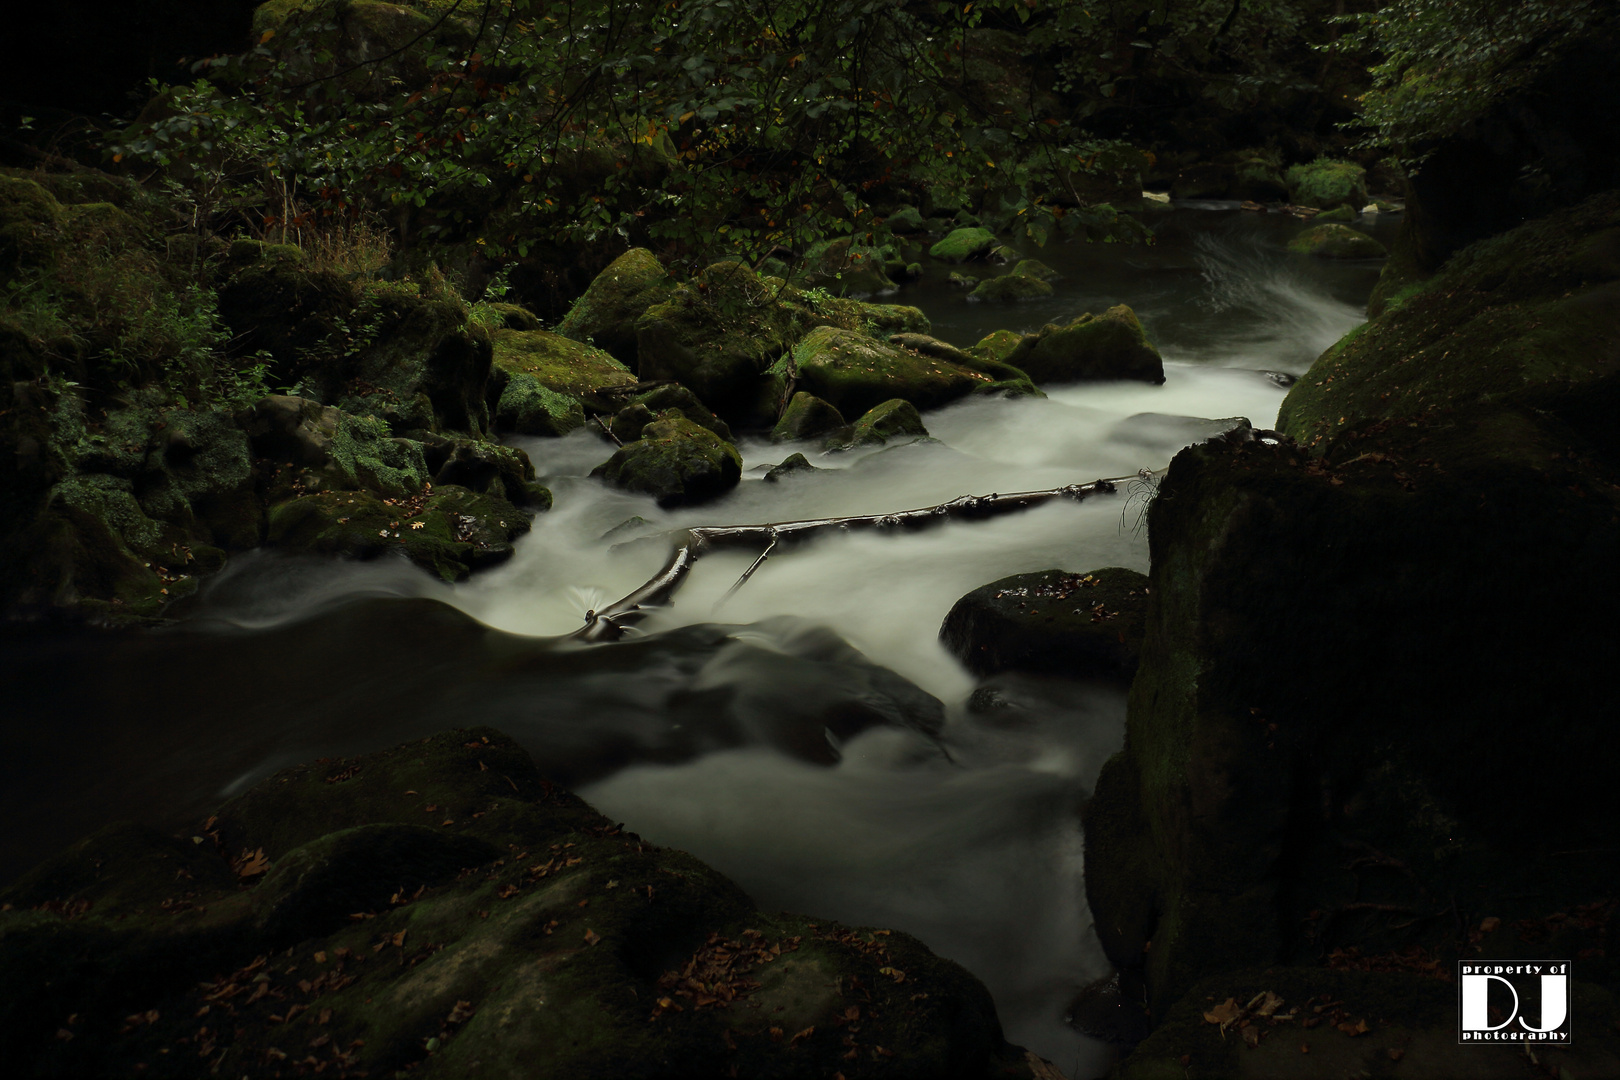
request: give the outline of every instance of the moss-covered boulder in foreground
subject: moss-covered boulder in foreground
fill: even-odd
[[[637,370],[636,322],[647,309],[667,298],[676,284],[658,260],[647,249],[635,248],[620,256],[595,278],[557,326],[557,334],[604,349],[632,370]]]
[[[1119,304],[1098,315],[1082,314],[1066,324],[1048,324],[1035,334],[1025,335],[1003,360],[1027,373],[1036,383],[1125,379],[1155,383],[1164,383],[1163,360],[1148,339],[1136,315],[1127,305]]]
[[[1082,678],[1106,678],[1128,682],[1136,670],[1148,599],[1148,577],[1138,572],[1116,567],[1079,575],[1057,570],[1005,577],[966,594],[954,604],[940,628],[940,638],[948,650],[979,676],[1018,671]]]
[[[1289,251],[1324,258],[1378,258],[1387,255],[1387,250],[1379,241],[1363,232],[1338,223],[1317,224],[1302,231],[1289,242]]]
[[[903,399],[893,399],[875,406],[859,417],[852,426],[848,446],[884,445],[893,439],[915,439],[928,437],[928,432],[915,406]]]
[[[990,995],[970,974],[903,934],[757,910],[737,886],[685,853],[648,845],[542,777],[524,752],[501,733],[485,728],[449,732],[384,752],[299,766],[269,778],[178,838],[126,827],[102,833],[49,861],[0,895],[0,1033],[14,1066],[31,1075],[280,1075],[301,1071],[348,1075],[639,1077],[749,1076],[823,1077],[864,1066],[898,1078],[1035,1077],[1039,1060],[1004,1042]]]
[[[670,413],[643,428],[640,438],[621,447],[610,459],[590,473],[628,491],[654,496],[661,506],[689,505],[713,499],[735,487],[741,475],[741,457],[733,446],[710,431],[677,414]]]
[[[1089,895],[1106,953],[1160,1018],[1201,978],[1252,965],[1318,962],[1339,953],[1387,964],[1397,957],[1517,956],[1532,942],[1545,958],[1576,958],[1612,919],[1607,913],[1563,937],[1535,931],[1615,893],[1615,862],[1593,850],[1620,829],[1620,808],[1588,797],[1615,784],[1620,718],[1606,673],[1620,664],[1620,568],[1608,554],[1620,546],[1620,455],[1611,421],[1620,398],[1620,194],[1607,193],[1461,251],[1433,278],[1326,352],[1284,401],[1278,425],[1298,442],[1246,441],[1242,433],[1178,453],[1149,509],[1152,593],[1140,667],[1131,693],[1125,751],[1106,764],[1085,814]],[[1497,940],[1472,936],[1495,921],[1522,928]],[[1587,977],[1615,990],[1614,968],[1588,964]],[[1392,876],[1345,858],[1350,851],[1372,852]]]

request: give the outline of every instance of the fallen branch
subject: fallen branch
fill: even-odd
[[[887,514],[804,520],[773,524],[745,526],[694,527],[673,534],[676,543],[666,563],[651,579],[623,598],[598,611],[586,611],[585,624],[571,636],[591,642],[619,640],[625,629],[647,618],[649,608],[667,605],[701,555],[718,548],[763,547],[764,551],[726,596],[733,594],[776,547],[805,540],[830,532],[914,530],[954,520],[978,520],[1034,507],[1063,497],[1079,501],[1093,494],[1113,494],[1116,482],[1135,478],[1119,477],[1040,491],[961,497],[936,506]]]

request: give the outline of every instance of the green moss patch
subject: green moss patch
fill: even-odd
[[[831,403],[844,414],[858,414],[893,398],[902,398],[923,409],[940,406],[994,380],[988,376],[936,358],[889,346],[858,333],[823,326],[810,332],[792,351],[799,381],[806,391]]]
[[[1134,312],[1122,303],[1098,315],[1082,314],[1066,324],[1047,324],[1039,333],[1024,336],[1006,355],[1004,362],[1019,368],[1037,383],[1114,379],[1131,379],[1155,383],[1164,382],[1162,359],[1150,342]]]
[[[1387,249],[1378,241],[1371,236],[1342,224],[1328,223],[1315,225],[1302,231],[1289,242],[1289,251],[1322,258],[1378,258],[1387,255]]]
[[[546,389],[575,399],[594,412],[612,412],[616,407],[610,391],[635,384],[636,375],[605,351],[547,331],[498,330],[492,335],[495,364],[510,375],[529,375]]]
[[[733,446],[710,431],[677,414],[668,414],[643,428],[639,439],[620,448],[608,461],[590,473],[624,489],[654,496],[662,507],[691,504],[713,499],[734,487],[740,478],[741,457]]]

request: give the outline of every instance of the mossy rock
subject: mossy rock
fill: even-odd
[[[417,499],[386,502],[368,491],[323,491],[270,506],[267,543],[283,549],[367,560],[398,552],[446,581],[462,581],[473,571],[502,563],[512,555],[511,542],[531,528],[526,514],[504,499],[447,485]]]
[[[1320,158],[1311,163],[1291,166],[1285,176],[1290,201],[1295,204],[1327,210],[1343,205],[1357,212],[1368,200],[1365,184],[1365,169],[1353,163]]]
[[[706,407],[691,390],[679,385],[663,385],[634,396],[630,404],[642,406],[655,415],[672,410],[684,418],[713,433],[725,442],[733,442],[733,436],[729,425]]]
[[[891,440],[928,438],[929,434],[916,408],[911,402],[901,399],[894,399],[879,404],[860,416],[852,426],[847,446],[856,447],[888,444]]]
[[[386,424],[374,417],[345,415],[338,420],[331,440],[327,447],[328,460],[325,470],[332,486],[347,489],[364,489],[397,498],[419,492],[430,477],[420,444],[408,439],[392,437]]]
[[[945,261],[958,263],[987,255],[998,244],[995,235],[987,229],[975,226],[955,229],[929,249],[930,257]]]
[[[53,486],[37,526],[44,541],[39,547],[34,578],[52,591],[38,600],[65,607],[99,601],[96,606],[114,609],[108,614],[155,615],[167,601],[166,586],[160,576],[168,545],[181,542],[184,534],[148,517],[135,499],[133,482],[101,473],[70,477]]]
[[[1032,259],[1022,259],[1014,266],[1011,274],[1029,277],[1048,282],[1060,279],[1062,275],[1041,261]]]
[[[578,398],[549,389],[534,375],[524,372],[510,375],[496,402],[495,418],[499,428],[521,435],[556,437],[568,434],[586,423],[583,408]]]
[[[891,399],[902,398],[922,409],[934,408],[972,392],[978,386],[994,381],[982,373],[931,357],[892,347],[858,333],[824,326],[810,332],[792,351],[800,385],[808,392],[834,405],[843,415],[858,414]]]
[[[846,428],[846,420],[836,407],[808,392],[800,391],[795,393],[771,433],[773,442],[814,440],[829,436]]]
[[[969,352],[984,359],[1005,362],[1024,339],[1025,335],[1016,331],[1003,329],[994,331],[980,339],[975,345],[970,347]]]
[[[497,330],[492,336],[494,364],[508,376],[529,375],[548,391],[573,398],[591,412],[611,414],[619,405],[613,391],[633,385],[637,378],[630,369],[603,350],[577,342],[561,335],[542,330],[528,331]]]
[[[309,270],[299,248],[240,239],[231,246],[217,291],[219,312],[243,352],[269,351],[290,385],[300,368],[303,357],[317,355],[357,305],[354,287],[332,271]]]
[[[927,334],[931,329],[930,321],[920,309],[912,305],[862,303],[856,312],[864,326],[870,327],[873,333],[892,333],[897,332]]]
[[[491,728],[451,731],[380,753],[297,766],[270,777],[197,826],[202,845],[125,830],[69,853],[3,897],[45,907],[0,912],[0,965],[14,975],[0,999],[0,1029],[12,1061],[40,1075],[127,1075],[144,1063],[160,1074],[172,1048],[230,1075],[276,1070],[309,1045],[340,1072],[388,1075],[405,1068],[425,1076],[502,1075],[687,1077],[723,1071],[796,1080],[847,1070],[849,1045],[911,1078],[1036,1077],[1039,1059],[1005,1043],[988,992],[970,975],[906,935],[757,910],[734,884],[685,853],[648,845],[543,778],[517,744]],[[230,1023],[208,1022],[230,1002]]]
[[[604,349],[632,370],[637,370],[636,321],[651,307],[667,298],[676,285],[660,262],[646,249],[634,248],[617,258],[595,278],[557,326],[557,334]]]
[[[710,500],[734,488],[740,479],[741,457],[731,444],[682,416],[658,420],[643,429],[641,438],[620,448],[608,461],[592,470],[591,474],[625,490],[653,496],[662,507],[688,505]]]
[[[1137,668],[1149,596],[1147,575],[1117,567],[1079,574],[1056,570],[1006,577],[972,591],[955,602],[940,628],[940,637],[946,648],[978,676],[1017,671],[1081,678],[1102,678],[1128,683]]]
[[[49,265],[59,241],[63,218],[62,207],[50,192],[33,180],[10,175],[0,175],[0,280],[9,280],[19,268]]]
[[[1318,224],[1327,223],[1347,223],[1357,220],[1359,213],[1346,204],[1342,204],[1332,209],[1321,213],[1310,219],[1314,223]]]
[[[795,453],[790,455],[780,463],[770,468],[764,477],[765,482],[778,483],[787,477],[808,472],[820,471],[801,453]]]
[[[948,283],[958,288],[971,289],[977,285],[979,281],[978,277],[957,272],[951,272],[947,279]]]
[[[516,304],[500,302],[492,302],[480,305],[500,319],[500,328],[526,331],[542,329],[541,319],[528,309]]]
[[[996,302],[1013,302],[1042,299],[1051,296],[1055,290],[1049,283],[1038,278],[1014,273],[983,280],[969,294],[970,300]]]
[[[492,495],[517,505],[540,510],[549,509],[552,500],[549,491],[537,483],[533,464],[524,450],[486,441],[463,438],[447,439],[428,436],[423,443],[423,455],[432,474],[432,483],[442,488],[451,485],[482,495]]]
[[[669,299],[648,309],[637,322],[639,373],[643,379],[675,380],[693,391],[704,403],[730,422],[759,422],[761,378],[803,330],[803,310],[778,301],[781,293],[742,262],[721,262],[702,270],[691,282],[679,286]]]
[[[262,513],[255,498],[249,439],[232,415],[216,410],[170,410],[160,413],[154,440],[137,480],[141,506],[148,515],[185,529],[193,540],[232,550],[242,550],[257,546],[262,533]]]
[[[1302,231],[1289,242],[1289,251],[1322,258],[1379,258],[1387,255],[1387,249],[1373,237],[1343,224],[1317,224]]]
[[[909,235],[925,232],[927,228],[923,215],[916,206],[902,206],[889,216],[886,220],[888,226],[896,235]]]
[[[804,288],[822,288],[838,296],[863,297],[894,292],[898,288],[885,271],[885,261],[878,249],[854,244],[847,236],[813,245],[806,254],[803,266],[793,281]]]
[[[1048,324],[1035,334],[1025,335],[1006,357],[1005,362],[1025,371],[1035,383],[1125,379],[1157,383],[1164,382],[1162,358],[1149,341],[1133,310],[1121,303],[1098,315],[1082,314],[1066,324]]]

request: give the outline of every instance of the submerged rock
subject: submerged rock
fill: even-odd
[[[1109,568],[1080,575],[1057,570],[1006,577],[975,590],[956,601],[940,628],[940,637],[946,648],[976,674],[984,677],[1009,670],[1080,678],[1108,678],[1128,683],[1136,670],[1149,596],[1147,575],[1121,568]]]
[[[606,462],[590,473],[626,490],[654,496],[662,507],[689,505],[713,499],[735,487],[741,474],[741,457],[730,443],[683,417],[673,415],[646,425],[636,441],[625,444]]]
[[[766,482],[779,482],[785,477],[806,472],[820,471],[801,453],[794,453],[786,458],[780,463],[770,468],[763,478]]]
[[[1291,252],[1325,258],[1379,258],[1388,254],[1387,249],[1373,237],[1342,224],[1330,223],[1313,226],[1303,231],[1291,240],[1288,246]]]
[[[0,1029],[10,1060],[31,1074],[122,1075],[173,1057],[232,1075],[280,1070],[296,1048],[340,1074],[451,1076],[700,1076],[735,1065],[740,1075],[809,1078],[847,1068],[848,1039],[883,1049],[897,1076],[1034,1078],[1039,1060],[1004,1042],[991,997],[971,975],[906,935],[757,910],[737,886],[688,854],[646,844],[543,777],[520,747],[493,728],[450,731],[377,754],[294,767],[264,781],[196,827],[200,843],[127,828],[93,837],[6,889],[0,919],[0,967],[13,975],[1,990]]]
[[[1120,303],[1099,315],[1081,314],[1066,324],[1048,324],[1035,334],[1025,335],[1006,356],[1004,361],[1026,372],[1035,383],[1127,379],[1156,383],[1164,382],[1162,358],[1149,341],[1133,310]]]

